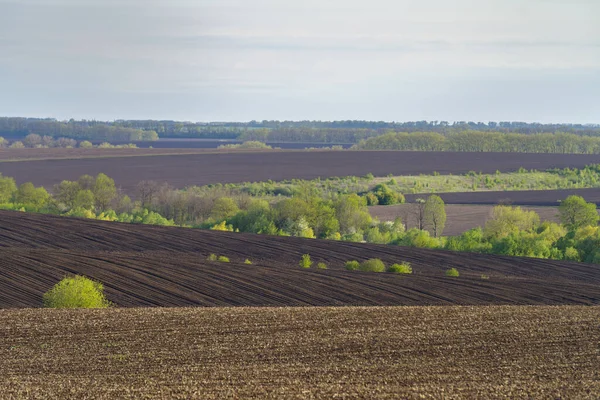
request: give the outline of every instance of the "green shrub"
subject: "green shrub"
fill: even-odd
[[[210,254],[207,259],[207,260],[212,261],[217,261],[217,256],[214,254]]]
[[[317,265],[318,270],[319,269],[323,269],[323,270],[327,269],[327,265],[325,263],[321,262],[320,261]]]
[[[304,254],[299,264],[301,268],[309,268],[312,266],[312,262],[309,254]]]
[[[412,274],[412,268],[409,262],[403,262],[399,264],[395,264],[391,265],[388,269],[388,272],[400,274]]]
[[[481,277],[481,279],[485,280],[489,280],[489,276],[485,274],[482,274]]]
[[[76,275],[71,277],[66,277],[63,279],[47,292],[43,296],[43,303],[44,307],[53,308],[108,308],[111,302],[107,301],[103,293],[103,285],[97,282],[83,276]]]
[[[247,259],[244,261],[244,264],[251,265],[253,264],[251,260]]]
[[[449,277],[459,277],[459,272],[456,268],[452,268],[447,270],[446,269],[445,275]]]
[[[224,256],[219,256],[217,260],[217,261],[222,262],[229,263],[230,261],[230,259],[228,257]]]
[[[361,262],[359,268],[360,271],[369,272],[385,272],[386,268],[385,269],[385,265],[382,260],[374,258]]]
[[[347,270],[354,271],[359,269],[360,267],[360,263],[357,261],[352,260],[354,261],[349,261],[345,263],[345,267]]]

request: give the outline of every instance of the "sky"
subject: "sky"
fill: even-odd
[[[162,119],[196,121],[299,120],[362,120],[413,121],[417,120],[600,123],[600,0],[587,0],[167,0],[0,0],[0,116],[19,116],[109,120],[122,119]]]

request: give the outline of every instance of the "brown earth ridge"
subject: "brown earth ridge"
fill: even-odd
[[[83,274],[104,283],[109,300],[121,307],[160,306],[275,306],[480,305],[510,304],[529,305],[600,305],[600,266],[580,263],[440,251],[390,246],[331,241],[126,224],[24,213],[1,211],[0,216],[0,308],[40,307],[43,293],[67,274]],[[365,260],[374,256],[389,264],[406,260],[413,265],[414,275],[346,271],[343,264],[349,260]],[[297,265],[302,254],[310,254],[314,262],[326,262],[328,270],[302,269]],[[229,257],[232,263],[209,262],[206,257],[212,253]],[[461,272],[460,278],[445,277],[444,270],[455,267]],[[244,265],[246,257],[255,265]]]

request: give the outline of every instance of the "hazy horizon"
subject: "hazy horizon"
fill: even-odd
[[[375,0],[371,2],[332,0],[325,3],[313,0],[279,2],[275,0],[172,0],[167,3],[153,0],[0,0],[0,116],[101,120],[134,119],[177,120],[194,122],[267,120],[476,121],[507,121],[600,124],[600,23],[600,1],[576,0],[565,4],[556,0],[504,1],[458,0],[450,4],[441,0],[413,1]]]

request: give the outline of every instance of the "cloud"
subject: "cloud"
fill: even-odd
[[[414,92],[435,94],[440,90],[459,90],[454,81],[469,86],[469,77],[481,75],[488,77],[478,81],[478,87],[496,90],[499,75],[507,88],[509,77],[521,83],[523,90],[514,87],[514,97],[528,93],[527,84],[537,76],[546,77],[549,87],[561,87],[556,96],[569,92],[568,85],[557,85],[552,79],[577,82],[578,89],[598,83],[587,72],[600,70],[600,28],[596,18],[600,13],[600,1],[507,0],[406,1],[396,0],[328,0],[169,0],[0,0],[0,77],[11,89],[0,93],[0,107],[26,111],[43,91],[68,114],[74,99],[96,95],[89,113],[114,111],[114,96],[130,99],[119,112],[142,112],[131,104],[137,102],[162,115],[186,110],[192,120],[197,109],[210,110],[216,117],[261,113],[258,105],[278,115],[260,115],[268,119],[291,114],[283,106],[295,107],[299,118],[311,118],[327,110],[333,115],[360,118],[363,113],[383,118],[380,108],[396,119],[387,102],[393,102],[396,96],[410,97],[424,108],[436,104],[431,114],[446,112],[446,107]],[[151,106],[150,95],[161,96],[165,110]],[[481,95],[465,89],[469,94],[480,110]],[[25,93],[26,100],[10,103],[16,96],[9,91]],[[514,110],[511,105],[494,104],[493,110]],[[573,115],[579,115],[574,105],[568,105]],[[262,97],[260,102],[249,100],[248,96]],[[209,104],[227,107],[224,112]],[[198,108],[184,106],[182,99]]]

